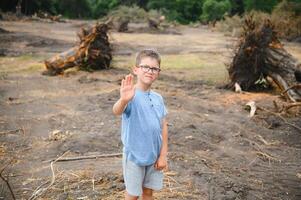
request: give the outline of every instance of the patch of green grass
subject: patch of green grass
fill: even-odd
[[[30,72],[28,73],[32,72],[42,70],[40,69],[44,68],[44,63],[42,62],[42,58],[41,56],[25,55],[21,55],[23,56],[15,57],[0,57],[0,72],[3,73],[7,73]]]
[[[173,71],[175,70],[182,71],[185,79],[192,80],[202,80],[209,84],[214,84],[221,83],[225,81],[227,77],[227,71],[224,62],[223,58],[219,55],[215,54],[182,54],[178,55],[167,55],[162,58],[162,69],[165,71],[171,70]]]
[[[178,55],[167,55],[162,57],[162,61],[161,65],[162,69],[166,70],[167,69],[195,69],[204,68],[206,63],[203,62],[198,55],[194,54],[182,54]]]
[[[28,65],[27,64],[26,68],[21,69],[19,72],[25,72],[27,73],[39,71],[43,69],[45,69],[45,67],[44,63],[32,63]]]
[[[26,55],[22,55],[18,57],[15,57],[20,61],[29,61],[35,59],[36,57],[31,54],[24,54]]]
[[[223,83],[227,78],[227,71],[224,62],[225,62],[224,57],[218,54],[178,54],[176,55],[162,55],[162,62],[161,64],[162,72],[168,74],[176,76],[180,76],[185,79],[190,80],[202,80],[208,84],[212,85],[217,84]],[[134,55],[130,56],[115,56],[112,63],[112,67],[124,68],[130,70],[133,65],[134,65],[135,59]]]
[[[112,67],[121,68],[129,69],[130,70],[135,64],[135,57],[134,55],[130,56],[122,56],[116,55],[118,56],[114,56],[111,64]]]

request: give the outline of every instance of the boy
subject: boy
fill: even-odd
[[[152,84],[158,77],[161,70],[160,67],[161,59],[159,53],[153,50],[146,49],[139,52],[136,57],[136,64],[133,68],[133,72],[137,77],[137,83],[133,85],[133,77],[130,73],[121,81],[120,97],[113,107],[113,113],[116,115],[122,115],[122,124],[121,137],[123,145],[123,173],[126,189],[125,200],[137,200],[141,195],[143,200],[149,200],[153,199],[153,190],[158,190],[162,188],[163,184],[163,174],[162,170],[167,168],[168,133],[167,122],[165,118],[167,113],[162,96],[154,91],[150,90]]]

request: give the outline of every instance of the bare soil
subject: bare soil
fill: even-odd
[[[17,199],[29,199],[39,186],[48,189],[37,199],[122,199],[124,191],[120,157],[103,158],[63,162],[58,162],[53,165],[55,177],[53,184],[50,183],[53,176],[49,161],[63,155],[67,157],[117,153],[121,153],[122,149],[120,138],[120,118],[113,116],[111,108],[119,96],[120,81],[129,71],[128,61],[132,59],[136,51],[142,48],[156,47],[161,52],[163,58],[171,55],[180,56],[193,54],[207,58],[207,67],[218,58],[223,62],[230,61],[230,47],[234,46],[236,38],[226,37],[220,33],[212,32],[205,27],[179,27],[180,35],[137,33],[110,33],[114,49],[114,60],[112,69],[92,73],[74,70],[62,76],[49,77],[41,75],[43,68],[27,71],[28,63],[16,60],[19,56],[30,55],[29,61],[34,60],[42,65],[43,59],[72,47],[76,41],[76,32],[82,27],[94,23],[86,21],[69,21],[65,23],[53,23],[22,21],[1,21],[0,28],[7,30],[0,33],[0,100],[0,158],[1,176],[7,180]],[[182,68],[169,68],[163,71],[153,89],[162,94],[168,107],[169,135],[169,171],[165,172],[164,189],[155,194],[156,199],[241,200],[301,200],[301,132],[288,123],[301,127],[300,115],[291,115],[283,121],[279,116],[265,111],[259,110],[253,118],[249,117],[244,105],[252,99],[258,105],[274,112],[273,100],[280,106],[284,101],[275,91],[236,93],[218,88],[216,82],[207,82],[202,71],[183,66]],[[0,199],[12,199],[6,183],[0,179]],[[289,50],[298,57],[301,53],[301,44],[288,43]],[[11,67],[17,65],[18,70],[12,72]],[[221,73],[214,68],[209,69],[213,73]],[[225,81],[217,79],[219,85]]]

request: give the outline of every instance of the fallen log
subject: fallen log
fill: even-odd
[[[112,49],[107,34],[108,28],[107,24],[103,23],[104,24],[96,24],[93,28],[89,29],[82,29],[78,36],[81,42],[76,46],[49,59],[45,60],[45,65],[47,70],[42,74],[46,75],[56,75],[61,73],[65,70],[72,67],[77,66],[81,69],[87,70],[109,69],[112,58]]]
[[[268,19],[261,25],[256,25],[251,16],[245,20],[244,29],[241,39],[232,61],[228,68],[229,77],[231,82],[225,87],[230,88],[234,88],[235,84],[239,84],[242,90],[249,90],[253,88],[258,80],[262,78],[266,79],[268,77],[272,78],[281,91],[286,91],[284,94],[287,99],[293,102],[301,101],[301,88],[291,86],[296,85],[300,82],[301,66],[297,59],[296,59],[283,48],[283,44],[279,40],[272,24]]]

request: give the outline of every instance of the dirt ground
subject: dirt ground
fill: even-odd
[[[2,179],[6,179],[17,199],[29,199],[38,188],[46,188],[37,199],[122,199],[124,191],[120,156],[53,163],[53,177],[50,161],[61,156],[66,157],[121,153],[122,147],[120,139],[120,118],[113,116],[111,109],[119,94],[120,81],[129,71],[135,52],[142,48],[155,47],[163,54],[162,73],[152,89],[162,94],[168,107],[169,137],[169,171],[165,172],[164,189],[155,194],[155,199],[200,200],[301,200],[301,132],[288,123],[301,127],[300,115],[290,116],[283,121],[280,117],[267,111],[260,111],[251,119],[244,105],[253,99],[257,105],[274,112],[273,100],[279,105],[285,102],[275,91],[236,93],[218,88],[226,79],[225,63],[230,61],[231,49],[235,44],[236,38],[227,37],[220,33],[212,32],[205,27],[178,27],[180,34],[110,33],[114,51],[113,69],[90,73],[81,71],[70,70],[64,75],[52,77],[40,75],[44,69],[43,60],[72,47],[76,41],[76,32],[82,27],[94,23],[90,21],[69,21],[65,23],[50,23],[34,21],[0,21],[0,27],[8,31],[0,33],[0,160],[1,164],[0,199],[12,199],[7,185]],[[287,43],[287,49],[301,61],[301,44]]]

